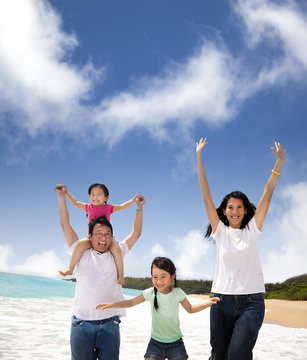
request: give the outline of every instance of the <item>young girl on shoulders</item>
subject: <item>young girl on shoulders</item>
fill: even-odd
[[[125,209],[132,205],[136,200],[136,196],[126,202],[119,205],[113,205],[107,204],[109,197],[109,189],[103,184],[94,183],[89,187],[88,192],[91,204],[80,202],[69,192],[64,184],[56,186],[66,190],[66,196],[74,206],[81,210],[86,211],[89,224],[92,219],[96,219],[100,216],[105,216],[110,222],[110,215],[114,212],[120,211]],[[65,271],[58,271],[63,276],[72,275],[75,267],[82,255],[83,251],[90,248],[91,244],[89,238],[85,237],[79,241],[73,251],[69,266]],[[122,254],[119,246],[114,238],[113,239],[110,249],[114,257],[118,273],[118,283],[122,285],[124,284],[124,268]]]
[[[220,299],[218,298],[210,298],[207,302],[195,305],[191,305],[182,289],[176,287],[176,269],[174,264],[169,258],[163,257],[156,257],[153,261],[151,267],[152,282],[154,287],[145,290],[138,296],[129,300],[112,303],[104,303],[97,305],[96,309],[121,308],[127,308],[132,307],[146,301],[151,301],[152,324],[151,337],[144,358],[148,360],[153,359],[186,360],[188,357],[182,338],[178,313],[179,302],[188,313],[195,313],[213,305]],[[174,280],[174,289],[171,285]]]

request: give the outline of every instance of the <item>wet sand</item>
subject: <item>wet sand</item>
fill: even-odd
[[[266,309],[264,323],[276,324],[287,327],[296,328],[303,328],[307,329],[307,301],[299,301],[275,300],[269,299],[271,300],[265,300]],[[204,299],[208,299],[208,296],[204,295],[189,295],[193,297],[198,297]]]

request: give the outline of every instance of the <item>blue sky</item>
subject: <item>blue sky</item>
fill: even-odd
[[[120,204],[140,192],[146,196],[143,236],[125,261],[127,276],[149,276],[153,256],[164,255],[174,259],[179,278],[213,279],[215,250],[214,243],[202,238],[208,221],[199,188],[196,170],[195,143],[202,136],[209,138],[203,157],[214,202],[217,206],[225,194],[238,189],[246,193],[252,202],[257,204],[275,161],[271,147],[277,139],[287,150],[286,159],[259,242],[259,248],[266,282],[277,282],[306,272],[307,234],[307,149],[306,145],[307,89],[307,4],[303,1],[146,1],[12,0],[0,3],[0,196],[1,200],[0,271],[57,277],[57,269],[65,267],[69,260],[66,244],[58,222],[57,197],[53,190],[57,183],[63,182],[78,200],[88,202],[87,187],[94,182],[106,183],[110,191],[110,203]],[[130,232],[135,212],[134,206],[111,217],[117,239],[121,240]],[[72,224],[80,236],[86,235],[87,223],[84,213],[68,204]]]

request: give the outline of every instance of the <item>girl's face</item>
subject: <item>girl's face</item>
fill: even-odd
[[[230,198],[227,203],[226,209],[222,210],[227,219],[229,223],[230,227],[240,229],[244,216],[247,212],[246,208],[245,208],[242,200],[240,199],[234,198]]]
[[[164,294],[168,294],[171,290],[171,283],[175,278],[175,274],[172,275],[168,272],[153,265],[152,270],[152,281],[153,285],[157,288],[158,291]]]
[[[94,187],[91,191],[90,195],[89,196],[91,204],[92,204],[95,206],[101,206],[105,204],[109,197],[104,195],[106,194],[104,192],[100,187]]]

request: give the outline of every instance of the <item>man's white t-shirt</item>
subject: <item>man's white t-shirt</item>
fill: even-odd
[[[227,226],[220,221],[215,233],[211,235],[216,243],[217,249],[215,274],[212,286],[212,292],[216,293],[234,295],[238,295],[258,293],[264,293],[265,291],[263,274],[257,247],[257,240],[261,232],[257,227],[254,216],[244,229],[237,229]]]
[[[113,255],[109,250],[103,253],[100,253],[91,248],[92,249],[85,250],[80,260],[76,266],[76,283],[73,313],[78,319],[87,320],[100,320],[112,317],[116,315],[121,316],[125,316],[125,309],[115,308],[116,309],[96,310],[96,306],[100,303],[107,302],[115,302],[124,300],[121,284],[120,286],[117,282],[117,270]],[[124,241],[119,244],[124,257],[129,251],[128,244]]]

